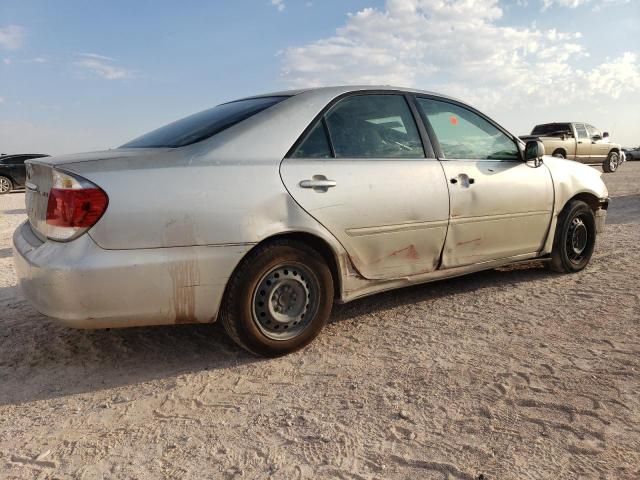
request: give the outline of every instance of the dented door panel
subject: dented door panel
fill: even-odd
[[[523,162],[463,160],[441,161],[447,178],[458,180],[450,185],[451,212],[449,230],[443,254],[442,268],[461,266],[523,254],[532,253],[541,250],[547,235],[553,208],[553,186],[549,170],[543,165],[537,168]],[[465,178],[468,182],[460,181]]]
[[[449,202],[447,186],[440,163],[433,159],[341,159],[321,160],[286,158],[281,165],[282,180],[292,196],[303,208],[334,235],[346,249],[354,265],[366,279],[392,279],[433,271],[437,268],[447,229]],[[335,182],[335,186],[323,192],[301,187],[300,182],[320,175]]]

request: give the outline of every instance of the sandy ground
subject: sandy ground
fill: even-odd
[[[79,331],[60,327],[34,311],[17,291],[10,250],[10,233],[25,216],[22,193],[0,197],[0,479],[196,478],[487,479],[640,478],[640,214],[640,161],[604,177],[613,194],[609,228],[600,238],[591,267],[576,275],[552,275],[536,264],[481,273],[453,280],[391,292],[335,308],[331,322],[319,339],[304,351],[276,360],[256,359],[230,343],[219,326],[185,326],[103,331]]]

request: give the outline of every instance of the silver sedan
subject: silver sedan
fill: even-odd
[[[540,142],[524,143],[488,117],[458,100],[427,92],[387,87],[332,87],[268,94],[225,103],[160,128],[113,150],[29,160],[26,184],[28,219],[14,234],[15,263],[23,292],[40,312],[75,327],[96,328],[221,321],[232,339],[251,352],[272,356],[288,353],[309,343],[326,324],[334,301],[346,302],[372,293],[540,258],[554,271],[575,272],[587,266],[594,249],[596,233],[602,229],[609,200],[606,188],[595,169],[546,155]]]

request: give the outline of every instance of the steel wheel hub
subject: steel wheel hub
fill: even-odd
[[[568,241],[571,253],[572,260],[579,260],[587,246],[589,238],[588,230],[584,222],[581,218],[577,217],[572,220],[569,232]]]
[[[298,336],[309,324],[317,312],[319,304],[319,283],[315,275],[303,265],[290,264],[274,268],[261,279],[253,295],[253,311],[254,321],[265,336],[275,340],[286,340]]]

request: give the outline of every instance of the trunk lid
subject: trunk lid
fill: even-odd
[[[152,156],[158,153],[173,150],[166,148],[119,148],[109,150],[81,153],[61,155],[51,157],[39,158],[34,160],[40,164],[55,166],[67,164],[118,159],[127,159],[135,157],[143,158],[148,156]]]

